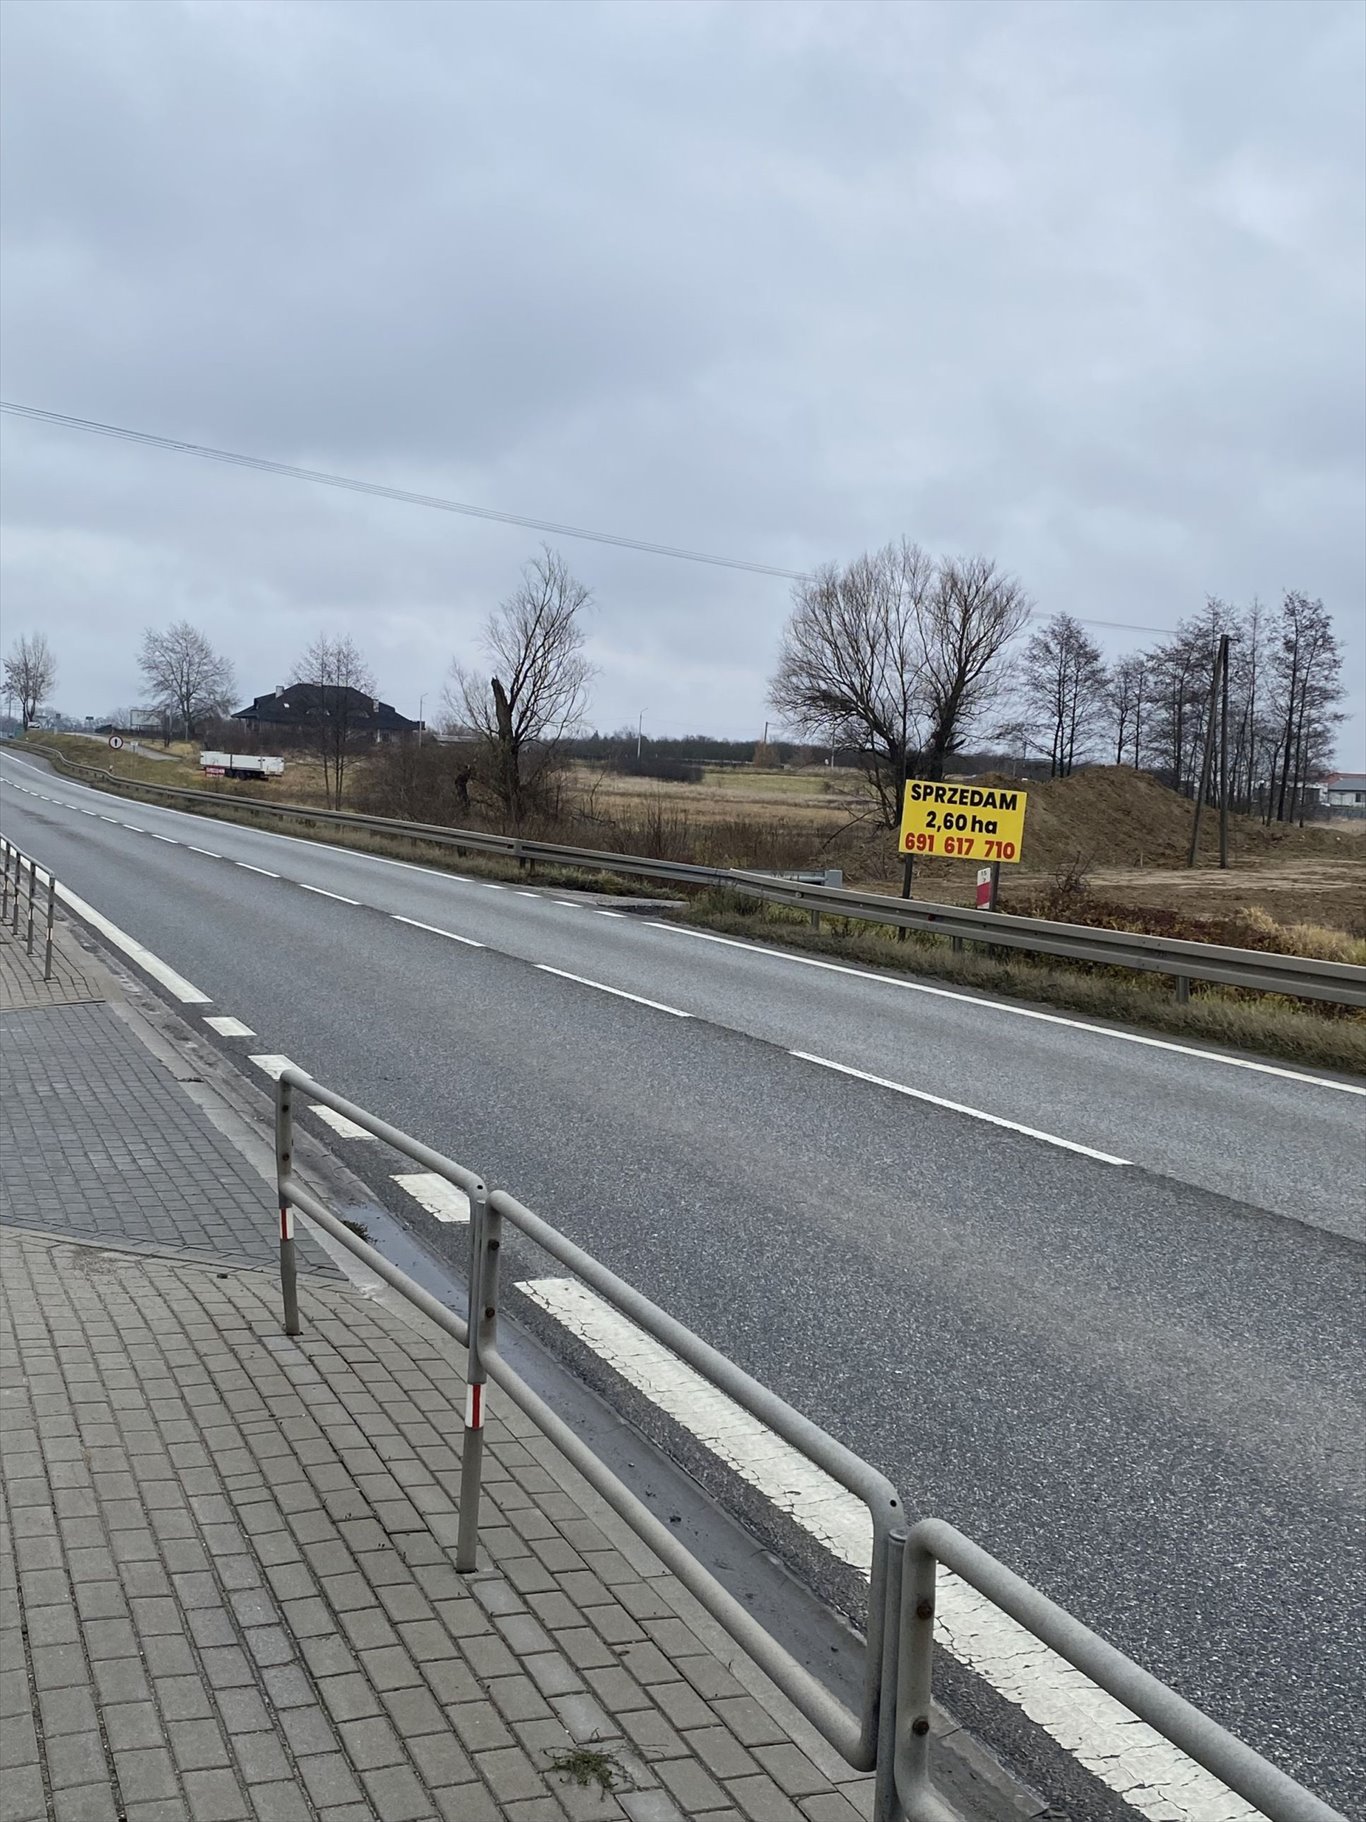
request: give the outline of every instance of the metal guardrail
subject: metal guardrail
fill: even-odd
[[[464,1574],[477,1569],[486,1385],[497,1383],[855,1770],[875,1773],[874,1822],[961,1822],[956,1812],[934,1789],[930,1759],[936,1565],[941,1562],[1274,1822],[1345,1822],[1333,1810],[945,1522],[925,1518],[908,1528],[905,1506],[891,1482],[506,1192],[289,1065],[276,1082],[276,1146],[284,1332],[301,1333],[293,1210],[301,1211],[468,1350],[456,1566]],[[867,1505],[874,1530],[860,1711],[852,1712],[786,1651],[506,1362],[498,1349],[498,1274],[505,1222],[550,1254],[626,1316]],[[294,1174],[293,1108],[296,1091],[344,1117],[462,1191],[470,1201],[467,1316],[453,1313],[339,1220]]]
[[[728,888],[750,897],[807,911],[814,925],[824,916],[834,916],[988,946],[1172,976],[1183,999],[1194,980],[1366,1009],[1366,966],[1023,917],[819,885],[761,873],[634,856],[312,806],[283,804],[233,793],[164,786],[126,778],[69,759],[57,750],[26,742],[26,747],[54,760],[60,770],[130,794],[197,805],[224,806],[302,824],[360,828],[453,849],[459,857],[469,852],[499,854],[529,869],[538,863],[694,886]]]
[[[37,883],[40,870],[34,858],[25,854],[6,838],[0,835],[0,923],[9,921],[12,934],[17,936],[21,919],[25,865],[27,870],[26,954],[31,957],[33,953],[39,887]],[[52,978],[53,927],[55,900],[55,881],[50,872],[44,872],[46,883],[44,982]]]

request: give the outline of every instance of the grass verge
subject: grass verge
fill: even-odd
[[[705,891],[690,898],[681,921],[769,945],[788,947],[882,970],[936,980],[1173,1035],[1276,1056],[1292,1062],[1366,1075],[1366,1014],[1336,1006],[1317,1010],[1302,1001],[1193,982],[1188,1003],[1178,1003],[1171,978],[1096,964],[1067,964],[1021,954],[952,949],[947,939],[916,931],[897,943],[895,931],[828,917],[821,931],[812,930],[804,913],[746,898],[732,891]]]

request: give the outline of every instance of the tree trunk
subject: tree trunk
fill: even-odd
[[[495,707],[498,747],[498,761],[502,795],[510,822],[514,828],[520,828],[523,808],[519,761],[512,712],[506,690],[497,676],[490,680]]]

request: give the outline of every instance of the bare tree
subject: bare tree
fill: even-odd
[[[1001,572],[991,558],[976,557],[964,560],[944,559],[939,564],[933,589],[917,608],[924,697],[928,726],[923,759],[924,774],[933,779],[942,778],[945,762],[1000,692],[1002,654],[1028,619],[1031,603],[1017,580]]]
[[[1106,703],[1115,744],[1115,766],[1126,764],[1126,754],[1132,755],[1132,767],[1137,770],[1141,763],[1148,677],[1146,660],[1142,654],[1132,654],[1115,663],[1109,672]]]
[[[182,726],[186,740],[191,738],[195,721],[205,715],[227,712],[235,684],[232,663],[215,652],[202,632],[183,619],[162,631],[146,629],[138,662],[154,703]]]
[[[897,824],[911,750],[918,745],[926,704],[922,628],[936,580],[933,562],[920,547],[904,539],[860,556],[842,568],[829,564],[793,585],[793,604],[769,692],[769,703],[798,736],[859,751],[885,825]]]
[[[1272,660],[1272,705],[1279,731],[1268,794],[1267,821],[1304,820],[1309,784],[1323,772],[1331,753],[1335,727],[1344,719],[1337,705],[1344,693],[1341,678],[1342,656],[1330,617],[1320,601],[1292,591],[1284,596],[1275,633]]]
[[[299,667],[299,683],[312,687],[301,694],[308,745],[321,759],[327,805],[341,807],[348,761],[356,742],[358,725],[375,711],[375,681],[369,666],[350,637],[333,637],[320,634],[306,650]]]
[[[590,591],[574,577],[560,555],[545,545],[540,555],[524,565],[520,584],[487,619],[481,643],[492,670],[486,687],[482,675],[453,660],[444,700],[452,720],[478,739],[486,764],[488,784],[511,828],[522,825],[535,783],[555,765],[562,742],[576,730],[586,709],[588,685],[596,672],[584,655],[586,635],[579,617],[591,603]]]
[[[56,685],[57,665],[43,633],[33,633],[19,637],[4,658],[4,674],[5,686],[19,703],[22,726],[26,732],[36,719],[39,710]]]
[[[1072,616],[1058,613],[1032,636],[1025,650],[1023,670],[1024,703],[1035,727],[1050,740],[1050,776],[1070,776],[1078,757],[1085,758],[1088,739],[1105,707],[1106,674],[1099,650]]]

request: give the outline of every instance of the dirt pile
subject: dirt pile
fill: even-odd
[[[1162,868],[1185,862],[1195,808],[1191,802],[1147,775],[1124,768],[1092,768],[1063,779],[1029,784],[1023,869],[1045,873],[1078,861],[1082,867]],[[1233,855],[1262,858],[1320,855],[1350,858],[1360,854],[1360,839],[1351,831],[1320,825],[1300,829],[1286,824],[1266,827],[1253,817],[1233,816],[1229,829]],[[1207,808],[1202,827],[1201,852],[1217,853],[1218,814]],[[1018,781],[992,778],[973,782],[1010,784]]]

